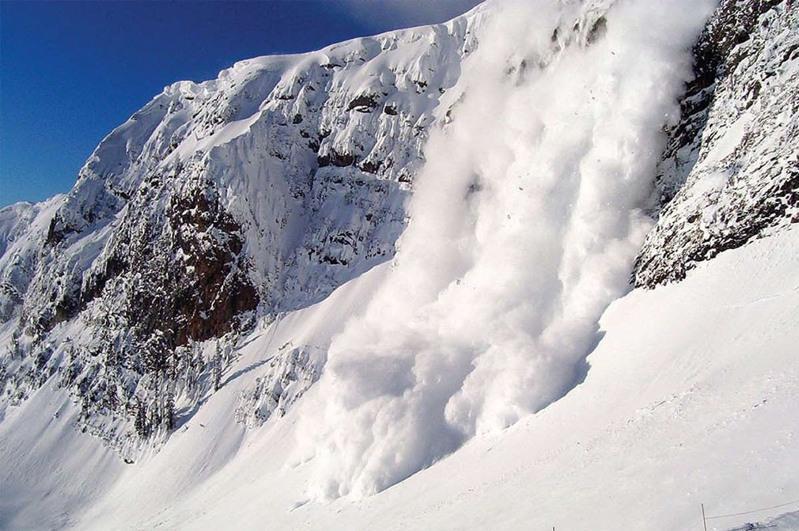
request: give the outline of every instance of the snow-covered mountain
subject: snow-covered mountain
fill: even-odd
[[[799,385],[795,359],[799,316],[799,14],[792,0],[556,1],[493,0],[447,23],[361,38],[302,55],[263,57],[239,62],[212,81],[174,83],[104,139],[86,163],[69,194],[0,211],[0,527],[272,527],[507,528],[680,529],[695,525],[700,502],[714,517],[799,499],[799,418],[792,407]],[[728,529],[757,518],[749,517],[709,519],[709,528]],[[754,514],[765,519],[799,507]],[[790,514],[775,523],[792,529]]]
[[[172,85],[104,139],[86,163],[72,192],[41,205],[15,205],[3,211],[0,311],[15,352],[5,364],[6,397],[18,404],[52,375],[86,405],[84,420],[114,444],[132,434],[125,421],[142,416],[136,439],[180,421],[164,399],[196,403],[212,385],[214,366],[227,363],[233,345],[256,324],[319,301],[340,285],[393,255],[395,242],[405,223],[404,205],[412,179],[423,162],[422,148],[431,124],[441,122],[458,97],[448,93],[458,80],[461,60],[476,43],[470,28],[481,18],[480,12],[445,24],[359,39],[305,55],[260,58],[241,62],[206,84],[183,82]],[[209,339],[223,342],[219,356]]]

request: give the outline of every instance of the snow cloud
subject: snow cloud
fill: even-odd
[[[333,341],[326,370],[314,394],[306,403],[298,438],[305,451],[313,453],[313,494],[317,499],[374,494],[432,463],[476,434],[501,429],[555,401],[573,386],[596,339],[598,319],[608,305],[627,290],[631,263],[651,222],[640,210],[650,192],[654,169],[663,144],[662,125],[677,118],[676,98],[691,72],[690,47],[714,3],[710,0],[601,0],[597,1],[511,0],[495,2],[481,30],[479,48],[466,62],[458,88],[465,95],[453,110],[453,122],[432,136],[426,149],[428,162],[418,179],[410,209],[411,221],[401,239],[394,267],[362,317],[352,321]]]

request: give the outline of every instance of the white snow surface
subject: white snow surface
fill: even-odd
[[[636,290],[613,303],[601,318],[600,342],[589,358],[586,380],[556,403],[502,431],[478,435],[459,450],[391,488],[362,500],[309,501],[305,494],[313,474],[312,462],[287,467],[301,410],[295,407],[283,420],[248,432],[230,416],[239,390],[251,383],[253,373],[245,371],[289,340],[320,345],[341,326],[346,312],[357,313],[363,302],[390,271],[383,265],[342,287],[320,304],[293,314],[248,339],[241,359],[231,371],[240,374],[216,393],[158,454],[125,466],[108,448],[67,428],[73,410],[67,399],[44,387],[0,423],[0,455],[3,491],[0,526],[8,528],[51,528],[69,524],[88,529],[332,528],[431,529],[489,528],[494,529],[701,529],[701,502],[709,516],[748,511],[796,499],[799,488],[799,421],[795,406],[799,372],[795,359],[799,335],[796,319],[799,309],[799,230],[795,227],[700,264],[683,282],[648,291]],[[708,529],[731,529],[796,510],[790,506],[741,516],[708,520]],[[790,514],[779,519],[792,530]]]

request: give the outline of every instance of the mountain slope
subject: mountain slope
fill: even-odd
[[[461,527],[684,528],[696,526],[699,502],[714,516],[796,499],[793,397],[799,384],[792,362],[796,332],[799,117],[799,19],[791,1],[723,0],[705,23],[702,4],[593,1],[530,4],[510,0],[490,3],[446,24],[357,39],[313,53],[244,60],[208,82],[172,84],[98,145],[69,195],[0,210],[0,484],[8,486],[0,504],[0,527],[264,527]],[[745,520],[713,519],[718,530],[743,525]]]
[[[799,484],[794,471],[799,464],[794,438],[799,428],[794,406],[798,375],[793,361],[797,334],[794,317],[799,307],[798,231],[794,228],[702,263],[682,282],[651,291],[637,290],[613,304],[602,320],[603,339],[588,361],[591,367],[584,383],[552,406],[504,431],[475,438],[456,453],[389,489],[355,503],[344,498],[328,504],[308,502],[303,493],[312,471],[310,463],[288,466],[294,445],[293,425],[300,413],[296,408],[270,430],[246,431],[230,414],[240,395],[257,378],[252,366],[290,338],[317,344],[336,329],[342,311],[354,311],[385,276],[385,265],[343,286],[327,300],[290,317],[252,338],[235,369],[243,374],[212,396],[188,425],[179,430],[158,454],[133,465],[120,464],[111,452],[69,433],[70,416],[78,412],[51,392],[41,393],[21,406],[17,417],[0,425],[4,445],[0,451],[14,479],[15,492],[31,496],[41,480],[56,487],[56,494],[4,521],[7,528],[42,527],[64,521],[60,511],[40,511],[73,496],[92,502],[90,508],[68,507],[69,520],[80,528],[211,528],[220,526],[298,528],[362,527],[458,529],[489,526],[496,529],[551,526],[581,529],[691,529],[701,525],[700,502],[711,516],[768,507],[792,500]],[[792,510],[790,506],[737,517],[711,520],[708,529],[730,529]],[[62,414],[45,429],[54,437],[41,438],[26,418],[43,418],[61,407]],[[8,442],[26,442],[38,438],[37,446],[11,458]],[[79,449],[98,460],[87,467]],[[26,481],[32,490],[17,489]]]
[[[423,162],[422,147],[431,125],[438,122],[457,97],[447,93],[458,80],[460,59],[476,45],[471,28],[481,17],[479,11],[448,23],[355,40],[304,55],[261,58],[240,62],[211,82],[173,84],[102,141],[80,173],[72,192],[41,206],[14,206],[3,210],[3,253],[0,257],[0,316],[4,338],[15,346],[2,371],[6,400],[16,405],[51,376],[83,403],[82,421],[123,453],[136,451],[138,436],[163,436],[179,419],[174,404],[188,411],[213,384],[214,373],[221,371],[239,334],[265,319],[318,302],[337,286],[394,255],[394,242],[404,226],[404,206],[412,177]],[[220,347],[206,342],[224,336]]]
[[[602,319],[603,340],[588,360],[591,366],[585,382],[560,401],[506,431],[473,440],[460,451],[390,489],[356,504],[345,500],[330,505],[310,503],[297,507],[310,467],[283,468],[291,437],[281,432],[247,440],[231,463],[203,487],[185,496],[163,516],[153,512],[141,525],[204,527],[237,523],[252,529],[268,521],[278,527],[364,527],[460,529],[473,528],[516,529],[530,527],[582,529],[694,529],[701,525],[700,502],[711,516],[746,511],[794,500],[799,484],[795,471],[799,463],[795,440],[799,425],[794,403],[799,377],[794,360],[797,331],[794,325],[799,303],[798,231],[794,229],[740,250],[724,253],[681,284],[651,292],[634,292],[613,305]],[[180,445],[149,472],[145,471],[108,496],[100,511],[88,514],[88,522],[122,522],[127,514],[121,503],[163,483],[153,475],[180,462]],[[708,529],[727,529],[796,508],[792,507],[711,521]]]

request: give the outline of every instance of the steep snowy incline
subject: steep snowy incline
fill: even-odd
[[[223,376],[223,384],[219,391],[207,395],[189,412],[161,450],[140,452],[132,459],[121,460],[113,447],[76,429],[81,425],[81,410],[53,379],[46,382],[18,407],[7,409],[5,418],[0,418],[0,480],[4,494],[0,499],[0,528],[23,529],[60,528],[70,525],[87,528],[91,523],[103,527],[102,520],[80,520],[81,513],[91,509],[99,502],[116,503],[133,496],[137,503],[128,505],[107,523],[110,528],[139,528],[136,520],[147,517],[147,508],[162,510],[161,503],[176,504],[177,499],[206,488],[215,482],[219,473],[275,426],[291,427],[294,422],[282,423],[282,415],[268,400],[282,395],[282,388],[263,389],[259,382],[275,373],[271,365],[295,351],[325,352],[331,338],[351,316],[356,315],[385,276],[386,265],[381,265],[339,288],[321,303],[286,315],[245,337],[237,347],[237,358]],[[302,394],[311,375],[307,367],[297,365],[280,379],[279,385]],[[259,413],[275,414],[276,423],[256,429],[264,420],[248,407],[258,388],[263,390],[264,403],[259,403]],[[292,444],[287,440],[287,446],[268,449],[266,453],[277,457]]]
[[[287,467],[298,408],[275,428],[247,434],[228,463],[210,476],[205,468],[239,437],[228,413],[236,401],[235,388],[214,395],[185,431],[180,431],[154,459],[130,466],[102,501],[75,520],[82,526],[97,528],[308,528],[457,529],[472,528],[645,529],[650,530],[701,529],[700,502],[711,516],[773,506],[796,498],[799,491],[799,449],[796,444],[799,422],[794,405],[799,377],[795,359],[799,330],[795,325],[799,306],[799,230],[795,228],[719,255],[715,260],[699,265],[685,281],[651,291],[635,290],[612,305],[601,319],[601,342],[589,359],[590,367],[585,381],[560,401],[502,432],[477,436],[454,454],[389,489],[354,503],[343,498],[330,503],[305,502],[303,494],[312,473],[309,464]],[[275,345],[294,335],[308,338],[308,332],[290,328],[323,325],[336,311],[324,301],[269,339]],[[333,296],[342,309],[355,308],[381,278],[366,276],[345,286]],[[726,530],[792,510],[788,507],[744,516],[709,520],[708,530]]]

